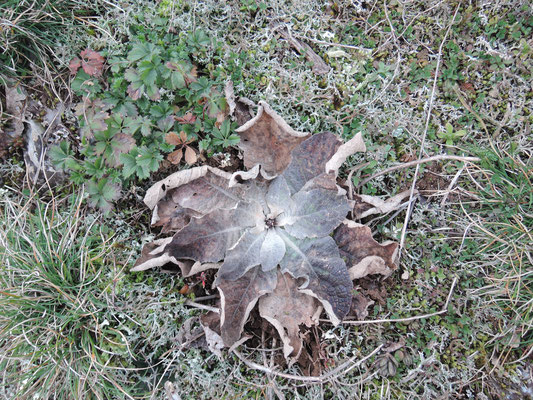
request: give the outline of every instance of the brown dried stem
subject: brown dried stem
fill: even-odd
[[[381,344],[368,355],[354,363],[357,356],[354,356],[339,366],[325,374],[315,377],[300,376],[296,375],[283,373],[275,371],[269,368],[246,359],[241,353],[236,350],[233,350],[234,354],[250,368],[268,373],[282,378],[312,383],[323,383],[330,380],[334,377],[342,375],[359,366],[364,362],[380,351],[384,344]]]

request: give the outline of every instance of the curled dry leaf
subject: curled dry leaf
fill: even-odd
[[[220,335],[207,326],[206,325],[202,325],[205,335],[205,337],[209,350],[218,357],[222,360],[222,354],[221,350],[225,347],[222,339]]]
[[[361,132],[359,132],[350,140],[341,146],[333,157],[327,162],[326,167],[326,171],[327,173],[331,171],[337,172],[340,167],[345,161],[347,157],[357,152],[366,152],[366,147],[362,138]]]
[[[236,106],[234,90],[233,82],[229,79],[226,83],[224,92],[225,96],[226,102],[229,108],[229,116],[233,116]]]
[[[6,128],[6,132],[0,131],[0,135],[4,136],[4,135],[8,136],[1,141],[10,142],[15,137],[21,136],[24,130],[24,115],[27,95],[21,85],[16,84],[15,86],[6,86],[5,101],[7,114],[11,116],[10,124]]]
[[[174,119],[178,122],[182,124],[194,124],[196,121],[196,116],[191,112],[187,112],[187,113],[180,117],[174,117]]]
[[[373,239],[370,228],[364,225],[358,224],[352,221],[346,220],[336,231],[333,237],[339,248],[341,255],[347,262],[351,279],[358,279],[370,274],[381,274],[388,277],[397,267],[395,263],[395,259],[397,255],[398,244],[394,243],[380,244]]]
[[[302,339],[299,333],[300,325],[304,324],[309,327],[317,323],[311,319],[319,305],[315,298],[307,295],[298,290],[298,285],[295,279],[288,274],[282,274],[278,271],[277,281],[277,285],[274,291],[264,296],[259,299],[259,311],[260,315],[272,324],[278,332],[282,340],[284,356],[288,358],[291,354],[295,360],[299,357],[302,347]]]
[[[175,165],[179,164],[182,158],[183,154],[183,150],[181,148],[179,149],[174,151],[168,154],[167,157],[168,161]]]
[[[285,355],[297,354],[301,346],[297,327],[302,323],[309,324],[318,306],[323,307],[333,324],[339,324],[352,307],[352,278],[376,272],[376,266],[383,266],[388,274],[393,269],[396,244],[381,245],[373,240],[369,228],[344,220],[352,207],[344,191],[336,183],[336,171],[352,150],[361,150],[362,141],[359,137],[345,145],[332,133],[326,132],[308,137],[291,129],[266,103],[262,103],[256,117],[240,128],[247,171],[238,171],[232,174],[206,166],[180,171],[153,185],[146,194],[144,201],[153,211],[152,224],[162,227],[162,232],[173,236],[148,244],[132,270],[142,270],[171,263],[178,266],[185,277],[209,268],[218,268],[215,284],[221,295],[220,332],[224,345],[230,346],[238,341],[250,312],[259,299],[263,315],[276,326],[285,344]],[[171,141],[183,143],[185,138],[170,136]],[[262,179],[259,174],[261,167],[268,179]]]
[[[197,162],[197,156],[194,150],[187,145],[195,140],[193,139],[188,139],[187,134],[182,130],[179,135],[174,132],[169,132],[165,137],[165,141],[169,144],[174,145],[180,147],[168,155],[167,154],[167,159],[173,164],[179,164],[183,156],[183,153],[185,153],[185,160],[187,164],[192,165]]]
[[[256,268],[249,271],[235,281],[220,279],[217,286],[221,296],[221,330],[223,340],[226,346],[230,346],[234,343],[239,340],[242,330],[251,310],[252,310],[260,297],[271,292],[275,289],[277,281],[276,272],[272,271],[264,272],[261,268]]]

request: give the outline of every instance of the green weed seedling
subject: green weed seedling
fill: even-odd
[[[462,130],[454,131],[453,126],[448,122],[445,126],[445,130],[446,131],[437,133],[437,137],[441,139],[445,140],[446,145],[451,146],[459,139],[465,135],[466,134],[466,130]]]

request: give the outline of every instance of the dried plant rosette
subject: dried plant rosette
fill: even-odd
[[[351,210],[375,207],[370,199],[352,201],[348,199],[346,191],[337,184],[338,169],[350,154],[367,150],[360,134],[344,144],[334,133],[326,132],[313,135],[295,131],[265,103],[260,102],[256,116],[237,129],[247,171],[229,173],[205,165],[177,172],[158,182],[149,189],[144,200],[153,213],[152,224],[161,227],[162,234],[171,235],[146,245],[132,270],[139,271],[171,263],[178,265],[185,278],[211,268],[218,269],[214,284],[220,293],[220,335],[225,346],[231,346],[241,338],[244,325],[252,309],[258,304],[259,314],[276,328],[283,342],[285,357],[298,357],[302,346],[299,325],[315,325],[323,308],[333,325],[339,324],[348,313],[352,304],[353,280],[371,274],[389,275],[395,268],[396,243],[380,244],[374,240],[368,227],[346,219]]]

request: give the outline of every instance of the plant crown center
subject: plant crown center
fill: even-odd
[[[272,218],[267,217],[265,220],[265,225],[266,223],[267,229],[269,229],[275,227],[277,224],[276,218],[274,217],[270,217]]]

